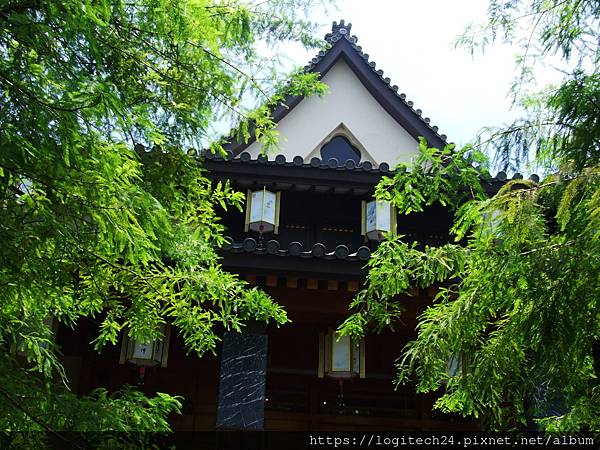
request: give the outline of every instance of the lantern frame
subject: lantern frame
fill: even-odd
[[[363,379],[366,377],[365,362],[365,341],[363,337],[359,342],[354,340],[349,336],[341,336],[333,329],[329,328],[327,333],[319,333],[319,354],[318,377],[321,378],[327,377],[339,379],[359,378]],[[348,341],[347,347],[349,366],[347,369],[338,369],[334,368],[333,360],[334,356],[334,345],[340,341],[340,338]]]
[[[464,362],[463,364],[464,358],[462,352],[453,354],[449,357],[446,366],[446,372],[449,377],[454,377],[462,375]]]
[[[500,219],[503,213],[502,209],[496,208],[489,211],[487,211],[482,214],[482,222],[481,235],[486,237],[490,236],[493,240],[494,243],[502,243],[504,237],[503,234],[504,234],[500,229]]]
[[[152,367],[156,366],[165,367],[167,366],[171,333],[171,328],[169,324],[161,325],[162,338],[148,343],[141,343],[129,337],[127,332],[124,332],[121,345],[119,364],[131,363],[132,364],[143,367]],[[150,345],[151,347],[150,358],[143,358],[135,357],[136,345]],[[162,342],[162,349],[158,350],[157,346]]]
[[[361,203],[361,233],[365,238],[365,240],[372,240],[381,241],[383,237],[383,233],[390,233],[395,236],[397,229],[397,215],[395,206],[389,202],[375,199],[369,201],[363,200]],[[380,219],[377,213],[379,206],[384,204],[389,206],[389,230],[381,229],[377,229],[380,223]],[[369,206],[374,203],[375,205],[375,227],[371,230],[367,230],[367,213]],[[372,233],[376,233],[374,238]]]
[[[262,192],[261,219],[264,217],[265,205],[267,193],[275,195],[275,206],[274,217],[273,230],[274,234],[278,234],[280,210],[281,196],[281,192],[272,192],[263,187]],[[253,193],[262,191],[260,190],[253,190],[247,189],[246,208],[244,232],[248,232],[251,228],[252,199]],[[260,230],[257,231],[262,234]],[[263,222],[262,220],[258,222]],[[272,231],[270,230],[266,232]]]
[[[446,385],[450,379],[457,377],[463,376],[465,369],[469,364],[469,359],[466,353],[462,351],[457,352],[453,353],[447,358],[446,365],[446,373],[447,379],[442,380],[442,384]]]

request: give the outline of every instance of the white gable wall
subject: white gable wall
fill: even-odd
[[[376,163],[387,162],[392,166],[400,162],[410,162],[412,156],[417,154],[418,142],[393,119],[371,95],[344,61],[339,60],[322,79],[329,87],[328,92],[321,98],[314,96],[304,99],[278,123],[277,128],[280,134],[279,148],[275,153],[284,155],[289,162],[297,155],[302,156],[306,162],[313,156],[320,157],[320,147],[326,137],[342,123],[348,128],[369,154],[362,156],[362,160]],[[254,142],[246,149],[254,159],[260,154],[260,143]]]

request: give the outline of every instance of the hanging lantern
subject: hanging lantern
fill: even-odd
[[[123,364],[127,362],[144,367],[151,367],[159,365],[166,368],[168,357],[168,352],[170,337],[170,325],[161,325],[160,330],[162,338],[151,342],[141,342],[130,338],[124,333],[121,350],[120,359],[119,363]]]
[[[446,371],[447,379],[442,379],[442,384],[446,385],[451,378],[463,376],[464,367],[468,367],[468,359],[465,353],[460,351],[450,355],[447,360],[446,365]]]
[[[503,214],[502,210],[496,208],[490,211],[487,211],[482,214],[482,227],[481,232],[483,236],[488,236],[492,238],[495,243],[502,243],[503,239],[503,233],[500,227],[502,215]]]
[[[450,377],[454,377],[462,375],[463,365],[463,353],[456,353],[449,358],[447,362],[447,375]]]
[[[391,232],[395,234],[396,224],[396,212],[394,207],[387,201],[374,200],[369,202],[363,201],[362,204],[362,234],[366,236],[368,239],[380,241],[383,239],[383,234]]]
[[[320,333],[319,338],[319,358],[318,377],[322,378],[325,376],[342,379],[358,377],[365,378],[365,347],[364,338],[358,341],[353,339],[349,336],[342,336],[336,331],[329,329],[327,333]]]
[[[280,201],[280,192],[274,193],[263,188],[262,190],[252,191],[248,190],[247,198],[245,228],[245,232],[252,230],[261,234],[273,231],[276,235],[278,232]]]

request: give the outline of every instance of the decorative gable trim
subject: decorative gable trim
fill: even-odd
[[[348,139],[352,145],[360,151],[361,155],[361,162],[368,161],[374,166],[378,166],[374,158],[373,158],[362,144],[344,123],[340,121],[340,124],[331,131],[313,150],[307,157],[306,159],[310,161],[314,157],[321,159],[321,150],[323,146],[332,140],[335,136],[342,136]],[[345,160],[337,162],[341,165],[345,164]],[[328,160],[323,162],[328,163]]]
[[[447,145],[446,136],[438,134],[438,128],[430,125],[430,118],[422,118],[422,110],[413,108],[413,102],[406,100],[406,95],[398,92],[398,87],[390,84],[390,78],[383,78],[383,71],[375,69],[376,65],[375,61],[369,61],[369,55],[362,52],[362,48],[356,44],[358,40],[356,36],[350,36],[351,24],[345,24],[343,20],[338,24],[333,22],[332,33],[326,34],[325,39],[331,46],[328,50],[319,52],[304,69],[308,72],[318,72],[322,79],[340,58],[344,60],[363,85],[391,117],[401,126],[416,140],[421,136],[425,138],[430,146],[442,148]],[[278,122],[303,100],[303,96],[290,96],[273,111],[273,120]],[[256,140],[252,138],[246,143],[233,142],[225,146],[237,156]]]

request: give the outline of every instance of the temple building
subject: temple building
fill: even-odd
[[[241,333],[224,333],[217,355],[189,356],[175,329],[165,328],[165,340],[147,345],[124,340],[121,346],[98,354],[86,345],[91,339],[61,339],[67,370],[77,375],[72,381],[74,389],[82,394],[99,385],[112,390],[137,380],[140,365],[145,367],[143,390],[182,395],[185,399],[182,415],[172,417],[172,429],[197,431],[221,429],[263,430],[456,430],[476,428],[476,424],[431,410],[436,396],[417,395],[413,386],[394,387],[395,361],[406,343],[415,336],[416,317],[431,303],[437,288],[415,289],[405,302],[406,310],[396,331],[368,335],[359,342],[337,337],[334,331],[349,314],[348,306],[361,287],[367,272],[365,266],[385,232],[396,232],[425,244],[438,245],[448,241],[452,216],[448,210],[436,204],[422,213],[399,217],[389,204],[374,201],[374,187],[400,162],[408,162],[417,154],[419,137],[424,137],[430,146],[444,147],[448,140],[384,75],[351,35],[351,24],[340,21],[325,38],[331,47],[314,57],[305,70],[318,73],[329,88],[324,97],[290,98],[273,113],[281,139],[277,154],[263,153],[259,142],[231,143],[226,158],[204,153],[204,164],[214,180],[230,180],[234,187],[248,194],[244,212],[226,211],[222,220],[227,229],[227,245],[220,250],[223,267],[266,291],[285,308],[292,323],[279,327],[253,322]]]

